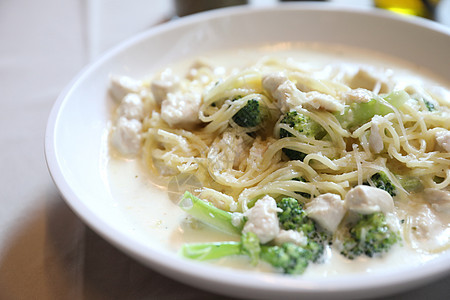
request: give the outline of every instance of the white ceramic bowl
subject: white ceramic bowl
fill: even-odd
[[[419,267],[405,266],[394,271],[360,275],[348,275],[326,279],[311,280],[300,278],[291,278],[275,274],[263,274],[228,269],[187,261],[163,250],[157,245],[146,243],[123,215],[120,206],[114,205],[104,170],[108,122],[113,104],[107,93],[110,74],[128,75],[138,78],[157,70],[174,61],[219,49],[223,50],[254,45],[268,45],[280,42],[318,42],[340,44],[376,51],[407,60],[427,68],[437,75],[450,80],[450,31],[446,28],[425,20],[401,18],[377,11],[308,4],[304,5],[285,5],[277,7],[256,9],[250,7],[225,9],[184,18],[156,27],[133,38],[120,45],[83,70],[64,91],[58,99],[50,115],[46,134],[45,149],[49,169],[56,184],[70,207],[95,231],[126,253],[152,268],[183,282],[215,292],[244,297],[288,299],[302,297],[328,298],[373,297],[400,291],[426,283],[450,271],[450,252]]]

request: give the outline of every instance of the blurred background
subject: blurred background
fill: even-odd
[[[86,0],[88,17],[87,31],[91,35],[90,56],[95,57],[121,40],[150,26],[176,18],[203,11],[218,8],[236,5],[268,6],[283,2],[309,2],[294,0],[173,0],[169,1],[135,0],[126,1],[122,0]],[[450,26],[450,0],[333,0],[320,0],[314,2],[326,2],[335,5],[342,5],[351,7],[378,8],[401,14],[426,18]]]
[[[43,147],[47,118],[58,95],[80,70],[110,48],[133,35],[156,25],[196,12],[222,6],[246,3],[255,6],[277,5],[278,1],[272,0],[225,1],[187,0],[168,1],[154,0],[0,0],[0,93],[1,97],[0,122],[1,166],[0,171],[0,299],[205,299],[229,299],[190,287],[163,276],[143,266],[114,248],[82,223],[61,198],[47,170]],[[450,0],[432,1],[337,0],[327,2],[354,7],[376,7],[419,16],[450,26]],[[387,299],[447,299],[450,292],[450,276],[428,285]]]

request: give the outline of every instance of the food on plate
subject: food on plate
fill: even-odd
[[[179,250],[182,256],[197,260],[211,260],[237,255],[247,257],[251,266],[265,262],[284,274],[302,274],[310,265],[323,264],[333,255],[341,255],[343,259],[356,260],[362,257],[376,259],[398,249],[407,248],[426,253],[440,253],[450,248],[450,121],[450,99],[448,90],[397,79],[395,72],[359,64],[310,64],[290,58],[266,56],[246,67],[229,67],[217,66],[205,60],[197,60],[184,72],[176,72],[169,68],[148,79],[136,79],[115,75],[111,79],[111,93],[118,103],[110,138],[111,144],[123,157],[144,160],[150,172],[167,180],[183,174],[195,177],[199,185],[180,193],[179,207],[194,219],[225,233],[236,236],[239,240],[184,244]]]

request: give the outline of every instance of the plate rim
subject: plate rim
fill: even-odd
[[[400,279],[396,276],[390,276],[392,280],[388,283],[382,279],[386,276],[382,274],[372,274],[364,277],[374,279],[358,286],[343,283],[348,282],[348,277],[354,278],[356,275],[333,278],[318,279],[287,278],[283,275],[275,274],[269,275],[244,271],[211,266],[185,260],[181,258],[177,261],[173,254],[168,255],[147,247],[126,235],[117,232],[105,222],[97,217],[75,194],[66,181],[58,163],[55,147],[56,143],[55,132],[60,110],[72,93],[83,79],[112,57],[141,41],[159,33],[172,30],[193,23],[199,23],[231,14],[235,15],[272,10],[330,11],[363,14],[396,20],[440,32],[450,37],[450,29],[444,26],[431,21],[417,18],[406,18],[372,8],[349,7],[340,5],[309,3],[285,3],[274,6],[262,7],[254,7],[250,6],[225,8],[184,17],[149,29],[133,36],[104,53],[98,59],[82,68],[80,72],[75,76],[59,95],[51,110],[47,123],[44,145],[45,157],[48,169],[53,180],[65,201],[76,215],[93,230],[118,248],[147,266],[178,280],[210,291],[219,292],[215,289],[209,289],[200,285],[198,281],[209,282],[214,286],[218,284],[228,288],[237,287],[242,290],[264,293],[281,293],[285,295],[293,294],[328,295],[336,293],[346,295],[369,290],[375,290],[381,287],[397,288],[398,291],[405,285],[409,285],[423,281],[427,282],[450,272],[450,265],[441,264],[439,258],[427,263],[427,272],[416,275],[410,273],[407,279]],[[267,283],[269,278],[282,278],[287,281],[285,285],[275,286]],[[250,277],[257,277],[258,283],[250,284],[242,279]],[[238,274],[239,280],[230,280],[226,278],[231,274]],[[161,255],[171,263],[158,261]],[[193,273],[191,269],[202,271],[204,275],[197,272]],[[405,269],[398,272],[404,275]],[[394,275],[396,271],[388,273]],[[320,289],[316,286],[320,282]],[[132,248],[126,245],[134,245]]]

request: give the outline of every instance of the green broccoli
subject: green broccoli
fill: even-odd
[[[232,120],[238,125],[245,128],[258,126],[262,122],[263,118],[262,108],[257,100],[252,99],[247,101],[246,105],[239,110],[238,112],[233,115]]]
[[[299,203],[296,199],[288,197],[282,199],[277,203],[277,207],[283,211],[278,212],[278,217],[281,229],[288,230],[295,230],[304,233],[306,237],[311,237],[316,231],[315,222],[307,216],[304,207],[303,203]]]
[[[313,261],[314,253],[310,250],[306,248],[296,245],[292,243],[285,243],[280,246],[261,246],[261,259],[269,263],[273,266],[282,269],[284,274],[294,274],[298,275],[304,273],[304,272],[308,266],[310,261]]]
[[[343,112],[335,113],[335,116],[343,128],[348,129],[358,127],[368,122],[376,115],[384,116],[385,115],[392,112],[392,109],[384,104],[381,100],[381,98],[396,108],[400,107],[410,98],[408,94],[404,91],[395,91],[382,98],[376,97],[365,103],[353,103],[346,107]]]
[[[296,111],[289,111],[283,118],[280,123],[286,124],[290,127],[302,134],[308,137],[313,137],[317,139],[322,139],[327,133],[322,126],[313,120],[309,117],[299,113]],[[292,160],[299,160],[303,161],[306,154],[302,152],[286,148],[283,148],[282,151]],[[294,135],[281,127],[279,134],[280,138],[291,137]]]
[[[200,221],[226,233],[237,235],[240,235],[244,224],[241,221],[241,224],[235,225],[233,221],[233,214],[215,207],[210,203],[202,200],[194,196],[190,192],[186,191],[183,196],[179,204],[179,207]]]
[[[250,258],[251,262],[252,265],[256,265],[258,263],[260,252],[261,254],[261,247],[259,239],[257,235],[251,232],[246,232],[248,233],[243,233],[241,236],[242,249],[242,253],[246,255]]]
[[[392,197],[396,196],[396,188],[384,172],[378,172],[371,176],[370,178],[374,186],[383,190],[389,193]],[[363,183],[365,185],[369,185],[368,181]]]
[[[283,211],[278,213],[280,228],[284,230],[293,230],[302,232],[307,239],[307,244],[304,248],[311,252],[311,260],[315,262],[322,256],[324,249],[324,243],[329,239],[324,232],[318,232],[315,221],[308,217],[304,209],[304,204],[297,201],[296,199],[288,197],[282,199],[277,203],[277,207]]]
[[[326,132],[321,125],[316,122],[309,117],[302,114],[296,111],[290,111],[285,115],[281,121],[281,123],[286,124],[290,127],[299,132],[307,136],[312,136],[318,139],[322,139],[326,134]],[[280,129],[280,138],[292,136],[289,132],[283,129]]]
[[[283,273],[290,274],[302,274],[307,267],[310,261],[313,261],[315,254],[312,250],[305,247],[298,246],[292,243],[285,243],[279,246],[260,245],[259,241],[256,235],[250,232],[241,235],[241,242],[220,242],[208,243],[186,244],[180,249],[180,253],[183,257],[200,261],[215,259],[229,256],[244,255],[249,257],[252,265],[256,265],[261,260],[265,261],[275,267],[282,269]]]
[[[353,259],[359,256],[364,255],[371,257],[387,252],[390,248],[400,240],[399,234],[391,230],[386,221],[384,214],[380,212],[367,215],[360,215],[359,221],[353,226],[349,230],[343,242],[343,247],[341,254],[350,259]]]
[[[179,254],[184,257],[195,260],[201,261],[221,258],[221,257],[244,254],[243,250],[243,246],[241,242],[228,241],[230,242],[222,242],[200,243],[194,243],[184,244],[181,248]]]
[[[186,258],[202,261],[207,260],[216,259],[228,256],[239,255],[245,255],[250,258],[252,265],[258,264],[261,248],[258,237],[253,233],[249,232],[241,235],[241,241],[239,242],[233,241],[205,243],[198,243],[184,244],[180,250],[181,255]]]
[[[435,104],[432,102],[428,100],[424,99],[423,100],[423,101],[428,111],[431,112],[436,110]]]
[[[279,214],[284,223],[280,225],[284,229],[291,229],[302,231],[308,239],[307,243],[304,247],[289,243],[285,243],[281,246],[261,245],[257,236],[252,232],[242,233],[243,224],[235,226],[232,221],[232,214],[219,209],[187,192],[183,196],[179,206],[196,218],[213,227],[232,234],[241,234],[241,241],[232,241],[192,244],[184,244],[180,250],[180,254],[184,257],[201,261],[236,255],[245,255],[249,257],[253,265],[256,265],[260,259],[265,261],[278,268],[282,269],[284,273],[291,274],[299,274],[303,273],[310,262],[316,262],[323,253],[324,245],[317,241],[314,232],[316,227],[313,220],[306,217],[303,207],[294,198],[284,198],[280,203],[280,207],[284,208],[284,213]]]

